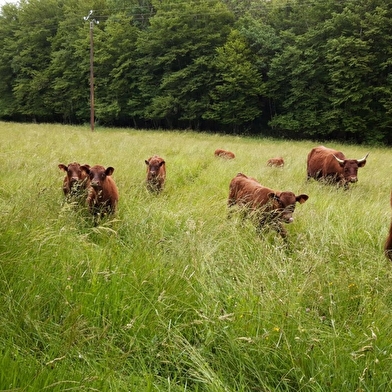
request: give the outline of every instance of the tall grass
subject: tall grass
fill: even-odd
[[[392,388],[390,365],[392,357],[392,283],[390,263],[384,258],[382,249],[389,225],[391,212],[389,207],[391,151],[386,148],[371,148],[367,164],[359,173],[359,181],[347,191],[306,179],[306,156],[315,143],[176,132],[98,129],[93,134],[85,127],[0,123],[0,237],[0,390],[200,391],[384,391]],[[273,232],[257,233],[252,223],[237,216],[227,219],[228,182],[240,171],[273,188],[308,194],[309,200],[296,208],[293,224],[288,225],[288,242],[284,241]],[[94,224],[86,208],[65,202],[61,190],[63,174],[56,165],[74,161],[115,167],[114,177],[120,192],[119,208],[115,216]],[[154,154],[162,155],[167,163],[167,183],[162,195],[151,195],[145,189],[145,159]],[[363,157],[370,148],[333,143],[350,157]],[[281,154],[287,163],[283,169],[266,167],[266,159]],[[212,154],[217,147],[236,152],[235,160],[216,159]]]

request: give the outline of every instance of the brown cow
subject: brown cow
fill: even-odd
[[[307,178],[322,179],[342,185],[347,189],[350,183],[354,183],[358,181],[357,174],[359,168],[365,166],[367,157],[368,157],[369,153],[363,158],[358,160],[354,159],[347,159],[342,152],[321,146],[312,149],[307,158]]]
[[[233,152],[221,149],[216,149],[214,153],[215,156],[217,157],[221,157],[227,159],[233,159],[235,158],[235,154]]]
[[[119,197],[118,190],[114,181],[111,176],[114,171],[113,167],[106,168],[100,165],[96,165],[92,167],[82,166],[81,168],[87,172],[89,176],[90,182],[88,190],[87,203],[91,212],[95,215],[110,213],[115,213],[117,206]]]
[[[278,157],[274,158],[270,158],[267,162],[267,166],[282,167],[284,166],[284,159],[281,157]]]
[[[392,261],[392,222],[391,220],[389,231],[389,233],[385,243],[384,248],[385,254],[387,258]],[[391,191],[390,202],[392,208],[392,193]]]
[[[147,166],[147,177],[146,179],[147,189],[152,192],[159,192],[163,189],[166,177],[166,173],[165,160],[157,155],[155,155],[144,161]]]
[[[287,234],[286,230],[283,228],[282,223],[291,223],[293,220],[293,214],[296,202],[302,204],[308,200],[308,195],[304,194],[297,196],[294,193],[285,191],[276,191],[263,186],[256,180],[239,172],[230,182],[228,204],[229,207],[236,205],[256,214],[259,220],[259,228],[268,223],[272,224],[279,233],[285,238]]]
[[[66,174],[63,181],[63,191],[65,196],[78,196],[82,195],[87,188],[89,180],[88,173],[84,170],[82,168],[80,164],[76,162],[72,162],[67,165],[63,164],[58,165],[59,169],[63,170]],[[82,167],[91,167],[86,164]]]

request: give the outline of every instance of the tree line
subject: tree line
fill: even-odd
[[[293,138],[332,139],[362,143],[392,144],[392,4],[387,0],[97,0],[22,0],[17,4],[7,4],[2,7],[0,17],[0,120],[51,122],[77,124],[90,122],[90,21],[84,19],[92,9],[93,27],[95,112],[97,123],[107,126],[126,126],[147,128],[184,129],[239,134],[259,134]]]

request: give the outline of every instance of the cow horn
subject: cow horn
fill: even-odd
[[[369,153],[367,153],[366,156],[361,159],[358,160],[358,162],[359,164],[365,161],[366,161],[367,157],[368,157]]]
[[[333,155],[338,162],[342,164],[343,162],[344,164],[344,160],[342,160],[337,157],[333,154]]]

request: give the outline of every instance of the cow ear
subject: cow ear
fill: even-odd
[[[63,164],[59,164],[58,167],[60,169],[66,172],[67,172],[68,167],[67,166]]]
[[[300,194],[302,195],[296,196],[296,201],[300,203],[301,204],[305,203],[308,200],[309,196],[305,194]]]
[[[149,161],[147,160],[145,160],[146,165],[149,165]]]
[[[161,166],[166,163],[165,162],[163,159],[160,163],[160,167]]]
[[[81,171],[83,171],[87,174],[89,174],[90,165],[86,164],[85,164],[81,166],[80,167]]]
[[[111,176],[113,174],[114,170],[114,168],[112,167],[108,167],[107,169],[106,167],[105,173],[107,176]]]
[[[267,193],[269,194],[267,195],[269,199],[275,200],[279,201],[279,196],[275,193],[273,192],[269,192],[271,193]]]
[[[83,165],[79,168],[84,171],[88,174],[90,174],[90,166],[88,165]]]

